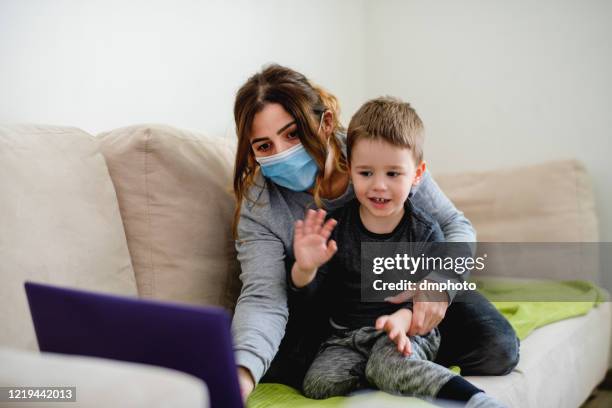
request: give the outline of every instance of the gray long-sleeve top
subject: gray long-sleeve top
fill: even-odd
[[[247,367],[257,383],[268,368],[278,349],[285,332],[288,319],[286,257],[293,258],[293,236],[294,222],[304,218],[306,208],[316,208],[312,195],[305,192],[295,192],[266,181],[260,176],[247,193],[254,203],[244,199],[242,204],[236,244],[241,270],[242,291],[238,299],[232,324],[232,332],[237,365]],[[412,190],[412,202],[433,217],[440,225],[447,241],[452,242],[475,242],[476,238],[472,225],[444,194],[427,171],[418,186]],[[331,211],[343,206],[355,197],[351,184],[343,194],[334,200],[323,200],[325,209]],[[451,300],[455,293],[449,292]]]

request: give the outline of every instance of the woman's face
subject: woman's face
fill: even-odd
[[[251,147],[256,157],[265,157],[280,153],[291,147],[301,143],[297,131],[297,126],[293,117],[278,103],[267,103],[263,109],[254,116],[250,134],[250,141]]]

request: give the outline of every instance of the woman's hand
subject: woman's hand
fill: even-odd
[[[441,292],[416,289],[412,291],[408,290],[386,299],[388,302],[396,304],[403,303],[413,298],[412,320],[410,328],[407,334],[411,336],[418,335],[424,335],[428,333],[440,323],[443,319],[449,304],[449,301],[440,301]]]
[[[240,390],[243,402],[244,402],[246,406],[246,400],[254,388],[254,380],[249,370],[242,366],[238,366],[238,377]]]
[[[292,278],[293,282],[296,287],[302,287],[311,282],[320,266],[329,261],[337,250],[337,246],[334,240],[328,240],[334,227],[338,223],[333,218],[324,223],[326,213],[323,209],[315,210],[308,210],[304,221],[298,220],[295,224],[294,239],[293,246],[295,259],[295,263],[292,269]]]
[[[385,315],[381,316],[376,320],[375,327],[378,330],[383,330],[388,333],[389,338],[396,344],[399,352],[405,356],[412,354],[411,342],[407,335],[408,329],[410,328],[412,317],[412,312],[408,309],[401,309],[390,315]]]
[[[428,333],[440,323],[443,319],[449,303],[445,301],[420,301],[415,299],[413,303],[413,317],[410,329],[409,329],[408,334],[412,336],[417,335],[424,335]]]

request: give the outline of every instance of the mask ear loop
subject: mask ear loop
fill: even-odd
[[[317,131],[317,135],[319,134],[322,129],[324,120],[325,114],[328,110],[329,109],[326,109],[322,111],[319,126]],[[330,134],[327,139],[329,145],[329,137],[331,137],[331,134]]]
[[[323,114],[322,112],[321,117],[317,132],[317,134],[321,131],[323,123],[324,116],[326,112],[327,111],[323,111]]]

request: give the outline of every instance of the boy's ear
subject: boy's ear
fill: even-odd
[[[421,163],[417,165],[415,173],[415,176],[412,185],[415,186],[419,184],[423,175],[427,169],[426,163],[425,161],[421,161]]]

